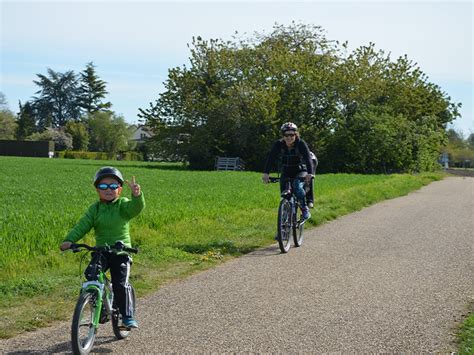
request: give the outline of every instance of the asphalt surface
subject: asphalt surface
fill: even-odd
[[[108,324],[100,328],[94,351],[102,353],[250,353],[297,353],[351,353],[450,352],[456,350],[454,331],[458,322],[462,320],[474,295],[474,178],[451,177],[434,183],[406,196],[382,202],[308,231],[302,248],[292,248],[288,254],[280,254],[277,245],[257,251],[181,281],[167,285],[154,295],[139,300],[138,311],[139,329],[134,331],[129,339],[116,342]],[[69,322],[61,322],[51,327],[0,342],[0,352],[9,354],[42,353],[70,353]]]
[[[469,176],[474,177],[474,168],[469,168],[471,169],[445,169],[444,171],[451,174],[461,176]]]

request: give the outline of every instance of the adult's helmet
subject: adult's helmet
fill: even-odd
[[[282,133],[283,133],[290,130],[295,131],[297,131],[297,125],[291,122],[287,122],[283,124],[280,129]]]
[[[123,185],[124,180],[122,175],[121,172],[117,169],[113,167],[103,167],[97,171],[94,178],[94,186],[97,186],[100,181],[104,178],[109,177],[115,178],[120,184],[121,185]]]

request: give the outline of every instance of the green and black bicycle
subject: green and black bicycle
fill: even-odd
[[[114,333],[117,339],[123,339],[129,336],[131,329],[123,326],[120,313],[118,308],[114,303],[114,298],[112,285],[108,277],[101,267],[99,261],[103,253],[115,253],[122,251],[133,253],[137,253],[138,249],[126,247],[121,241],[113,246],[93,247],[86,244],[72,244],[70,249],[74,252],[86,251],[81,259],[81,263],[89,253],[93,252],[90,265],[96,269],[97,273],[97,280],[83,282],[79,298],[76,304],[73,317],[71,331],[72,349],[74,354],[87,354],[92,350],[99,325],[111,321]],[[132,286],[132,295],[133,309],[135,309],[135,294]]]

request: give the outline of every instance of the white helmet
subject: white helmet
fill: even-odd
[[[297,131],[297,125],[291,122],[287,122],[283,124],[280,129],[283,133],[289,130],[296,131]]]

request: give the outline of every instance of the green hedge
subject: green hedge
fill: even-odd
[[[115,154],[111,153],[103,152],[95,152],[73,151],[60,151],[55,153],[58,158],[73,159],[101,160],[115,160],[138,161],[142,161],[143,157],[141,153],[133,151],[129,152],[123,152]]]

